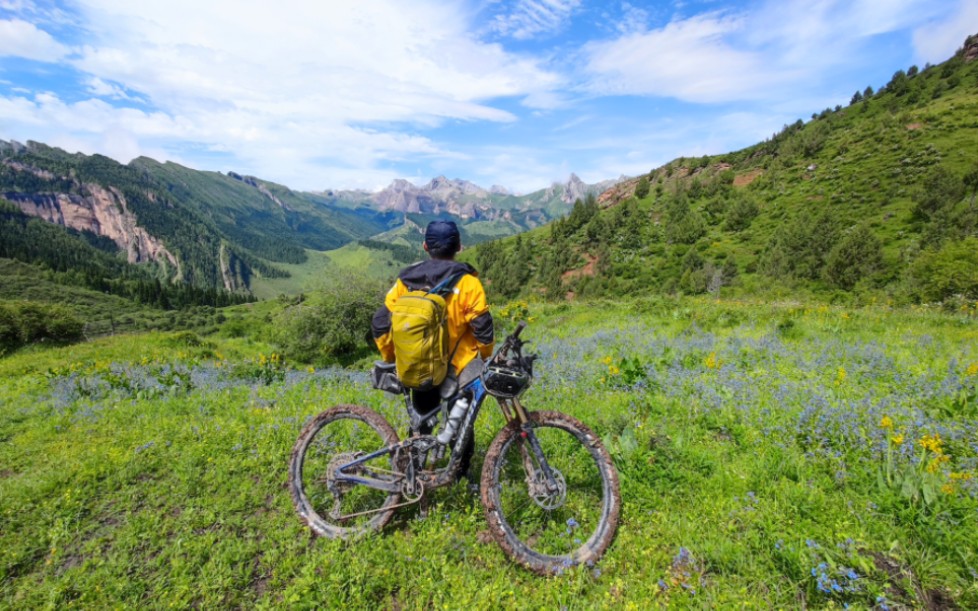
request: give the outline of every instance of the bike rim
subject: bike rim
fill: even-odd
[[[327,421],[311,435],[302,450],[301,462],[297,466],[300,500],[307,512],[306,518],[311,527],[319,534],[331,537],[345,537],[369,531],[385,521],[387,511],[398,500],[398,495],[366,486],[349,483],[337,476],[337,468],[386,445],[384,437],[368,423],[350,416]],[[383,455],[346,471],[355,474],[391,472],[391,456]]]
[[[611,484],[602,469],[603,457],[577,432],[548,423],[533,429],[558,485],[557,490],[548,490],[540,467],[532,461],[532,483],[528,483],[527,470],[524,449],[530,454],[529,445],[519,434],[514,434],[502,448],[496,471],[495,505],[502,528],[533,564],[559,572],[564,568],[595,559],[603,550],[602,542],[611,521],[612,501]]]

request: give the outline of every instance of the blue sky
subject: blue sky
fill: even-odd
[[[140,154],[202,170],[237,171],[305,190],[382,187],[401,177],[420,185],[439,175],[526,193],[575,173],[588,183],[646,172],[675,158],[733,151],[765,139],[792,121],[849,101],[855,91],[886,84],[896,70],[946,61],[978,27],[978,0],[807,0],[607,2],[580,0],[373,0],[315,2],[304,0],[83,0],[61,1],[0,0],[0,140],[40,141],[73,152],[102,153],[125,163]]]

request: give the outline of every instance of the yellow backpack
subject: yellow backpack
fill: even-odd
[[[450,352],[446,301],[444,295],[448,294],[463,274],[458,274],[445,279],[429,291],[421,290],[409,291],[398,298],[391,311],[391,329],[397,375],[403,386],[411,389],[426,390],[439,386],[444,380],[454,351]]]

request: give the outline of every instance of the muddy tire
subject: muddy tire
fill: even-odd
[[[349,538],[382,528],[390,519],[399,498],[399,494],[334,480],[331,476],[337,465],[346,463],[358,456],[368,454],[398,441],[396,432],[380,414],[366,407],[353,405],[339,405],[319,414],[303,428],[293,448],[289,464],[289,488],[297,512],[316,534],[332,538]],[[391,455],[385,455],[366,463],[367,468],[392,471]]]
[[[621,507],[619,480],[612,459],[598,437],[579,421],[561,412],[530,412],[530,425],[553,472],[557,487],[548,486],[529,449],[529,445],[518,422],[512,422],[499,433],[487,451],[481,478],[481,496],[491,535],[511,558],[533,572],[544,575],[557,574],[572,566],[596,562],[607,550],[616,533]]]

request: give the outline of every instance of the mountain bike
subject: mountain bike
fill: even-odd
[[[298,514],[316,534],[332,538],[353,538],[382,528],[400,507],[418,503],[429,490],[456,482],[467,465],[477,418],[486,396],[493,396],[507,422],[486,450],[481,476],[480,498],[491,535],[512,559],[537,574],[555,574],[577,564],[597,561],[611,544],[617,528],[621,507],[618,473],[601,439],[577,419],[556,411],[529,411],[519,399],[531,383],[535,356],[523,354],[524,341],[519,337],[526,324],[521,322],[486,363],[464,369],[457,380],[447,380],[440,410],[420,415],[414,408],[410,392],[400,387],[393,372],[375,372],[374,387],[404,395],[410,421],[407,439],[401,440],[386,418],[366,406],[338,405],[319,414],[304,426],[293,449],[289,465],[289,487]],[[444,415],[439,435],[419,433],[431,430]],[[461,413],[457,426],[452,430],[453,417]]]

